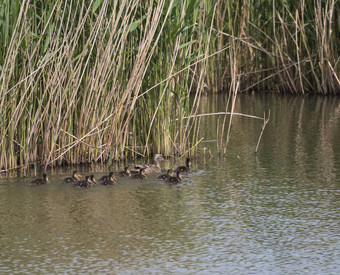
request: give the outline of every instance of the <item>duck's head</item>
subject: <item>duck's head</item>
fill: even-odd
[[[154,160],[155,162],[162,161],[167,161],[166,158],[165,160],[161,154],[155,154],[154,156]]]
[[[48,177],[46,173],[43,174],[43,179],[46,181],[48,181]]]
[[[90,176],[86,176],[85,179],[88,183],[90,180]]]
[[[125,167],[124,170],[124,172],[129,173],[130,173],[130,168],[129,167]]]
[[[109,178],[112,178],[114,175],[114,173],[112,172],[109,173]]]
[[[186,158],[186,166],[189,167],[191,162],[190,158]]]
[[[82,176],[79,172],[75,171],[73,171],[73,178],[79,179],[83,177]]]

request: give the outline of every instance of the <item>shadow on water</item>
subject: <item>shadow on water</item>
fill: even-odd
[[[33,175],[26,177],[0,178],[0,227],[1,273],[85,273],[90,272],[113,273],[191,273],[196,272],[222,274],[285,273],[339,274],[340,270],[340,237],[339,233],[340,215],[338,210],[340,206],[340,122],[340,99],[336,97],[303,97],[266,95],[260,96],[242,95],[237,99],[236,112],[260,116],[266,111],[271,110],[271,119],[265,130],[257,157],[254,152],[262,124],[257,120],[235,116],[231,138],[226,155],[218,155],[216,142],[217,136],[218,116],[202,117],[200,135],[204,138],[193,161],[193,173],[184,175],[184,183],[177,186],[170,186],[156,180],[155,174],[142,182],[123,178],[114,186],[98,186],[87,189],[74,188],[68,184],[61,184],[62,179],[71,173],[71,169],[48,171],[52,184],[44,186],[27,186]],[[223,95],[203,97],[200,113],[225,112],[225,100]],[[92,173],[98,178],[109,170],[104,166],[76,167],[83,174]],[[202,154],[207,147],[212,153],[212,157]],[[176,164],[166,163],[162,168],[167,169]]]

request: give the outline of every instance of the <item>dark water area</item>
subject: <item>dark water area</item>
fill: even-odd
[[[218,116],[202,117],[200,135],[203,139],[192,162],[193,173],[184,175],[184,184],[170,186],[156,179],[154,174],[142,182],[120,177],[116,186],[97,186],[86,189],[73,188],[70,184],[60,184],[63,178],[70,175],[72,169],[48,171],[51,184],[43,186],[26,185],[35,176],[0,178],[0,274],[47,273],[77,273],[146,274],[163,273],[208,274],[340,274],[340,98],[314,96],[304,97],[263,95],[241,95],[237,99],[235,112],[259,116],[270,110],[271,114],[256,157],[254,153],[262,125],[260,120],[235,116],[226,156],[217,153],[217,127],[221,125],[222,118]],[[203,97],[200,113],[225,112],[225,99],[223,95]],[[84,175],[92,173],[97,178],[109,172],[106,166],[88,166],[77,169]],[[164,171],[179,164],[171,162],[162,164]]]

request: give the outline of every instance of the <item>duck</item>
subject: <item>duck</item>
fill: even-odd
[[[30,182],[29,181],[29,185],[33,185],[31,186],[38,185],[47,184],[49,180],[48,181],[48,177],[46,173],[44,173],[43,176],[43,178],[41,178],[35,179]]]
[[[97,185],[97,182],[94,177],[94,175],[90,175],[89,180],[91,182],[91,186],[95,185],[96,183]]]
[[[172,176],[167,178],[166,181],[167,182],[172,184],[176,184],[181,183],[183,179],[181,173],[183,172],[179,170],[179,171],[176,172],[176,176]]]
[[[77,171],[73,171],[72,176],[73,177],[70,177],[64,178],[63,183],[68,183],[75,182],[81,179],[82,177]]]
[[[109,175],[105,176],[102,176],[99,180],[99,181],[103,181],[110,180],[110,179],[115,177],[113,175],[115,174],[112,172],[110,172]]]
[[[166,174],[163,174],[157,177],[157,179],[161,180],[165,180],[170,177],[171,177],[173,170],[172,169],[168,169]]]
[[[91,181],[90,176],[86,176],[85,179],[86,180],[80,180],[73,183],[73,186],[76,187],[89,187],[93,185],[93,183]]]
[[[110,172],[110,177],[102,181],[101,180],[101,185],[112,185],[116,184],[116,179],[113,175],[113,174],[112,172],[112,176]]]
[[[145,168],[142,168],[139,170],[139,174],[131,176],[131,178],[136,179],[142,180],[146,178],[146,172]]]
[[[189,172],[190,174],[191,170],[190,165],[191,161],[190,158],[186,158],[186,165],[184,166],[180,166],[175,169],[175,172],[181,171],[182,172]]]
[[[130,167],[125,167],[124,170],[119,172],[118,175],[122,177],[124,177],[131,176],[131,172],[129,168]]]
[[[152,164],[144,164],[135,166],[135,169],[140,169],[144,168],[146,174],[153,173],[161,172],[160,161],[166,161],[161,154],[155,154],[153,160],[154,163]]]

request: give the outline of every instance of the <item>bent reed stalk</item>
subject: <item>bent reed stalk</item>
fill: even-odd
[[[249,90],[275,90],[279,92],[305,93],[316,92],[324,94],[339,93],[339,26],[338,1],[303,0],[298,3],[290,1],[209,1],[201,0],[117,1],[99,0],[15,1],[3,0],[0,5],[0,170],[6,170],[18,167],[26,168],[33,164],[41,164],[45,167],[50,166],[98,161],[117,160],[134,155],[149,155],[153,152],[181,155],[197,144],[200,120],[197,112],[202,92],[230,91],[230,102],[235,105],[236,94]],[[190,94],[194,94],[193,102],[190,102]]]

